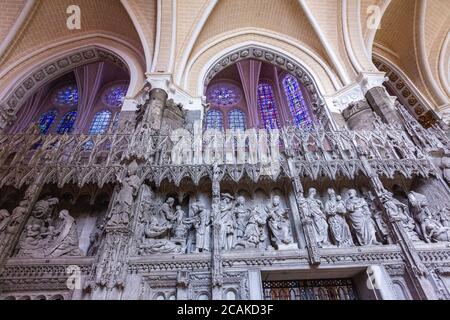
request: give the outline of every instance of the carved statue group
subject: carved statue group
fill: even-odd
[[[221,249],[227,251],[235,249],[254,248],[265,249],[267,245],[269,248],[280,249],[293,243],[288,214],[288,211],[282,207],[279,196],[274,196],[268,205],[261,210],[247,206],[245,197],[239,195],[236,199],[232,196],[228,194],[222,194],[219,215],[216,219],[220,225],[220,241]]]
[[[47,197],[35,203],[18,245],[18,249],[17,256],[29,258],[56,258],[66,256],[84,256],[79,247],[78,233],[75,219],[70,215],[68,210],[63,209],[55,216],[55,210],[56,206],[59,202],[58,198],[52,197]]]
[[[238,249],[255,248],[265,249],[266,247],[278,249],[293,243],[288,214],[287,210],[282,207],[279,196],[274,196],[269,204],[262,209],[247,206],[245,197],[239,195],[236,199],[231,194],[222,194],[217,216],[213,217],[210,209],[205,203],[197,199],[191,203],[189,214],[183,211],[182,207],[176,204],[175,198],[169,197],[162,203],[155,199],[149,200],[142,199],[143,203],[147,203],[142,210],[140,222],[142,226],[138,233],[142,234],[139,241],[138,250],[139,255],[161,253],[203,253],[211,251],[211,240],[213,223],[220,225],[219,238],[220,249],[226,251]]]
[[[397,222],[412,241],[438,242],[443,241],[450,241],[449,208],[444,208],[433,215],[429,208],[427,198],[422,194],[412,191],[408,195],[409,207],[397,199],[389,192],[383,193],[380,198],[383,209],[379,210],[375,206],[371,205],[362,197],[358,196],[357,192],[354,188],[347,191],[345,200],[332,189],[328,189],[328,198],[324,204],[316,198],[317,190],[310,187],[307,197],[301,200],[301,208],[312,224],[316,240],[320,248],[332,245],[340,247],[376,245],[387,242],[389,235],[389,229],[384,218],[383,210],[389,220]]]
[[[357,196],[356,190],[350,189],[347,193],[346,201],[332,189],[328,189],[328,198],[323,206],[321,201],[315,198],[317,193],[316,189],[310,188],[307,197],[302,199],[302,207],[306,216],[311,220],[317,243],[321,247],[333,245],[340,247],[347,247],[357,245],[361,246],[370,245],[376,245],[380,244],[376,237],[375,222],[373,219],[369,206],[365,199]]]

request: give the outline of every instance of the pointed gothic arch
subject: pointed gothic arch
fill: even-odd
[[[283,70],[297,78],[300,83],[305,87],[309,94],[311,99],[311,109],[314,113],[317,120],[326,128],[336,128],[336,127],[328,109],[322,94],[314,78],[309,70],[297,61],[286,55],[278,51],[255,45],[248,45],[231,51],[217,59],[204,68],[206,70],[201,74],[202,84],[202,94],[205,94],[209,84],[213,80],[216,75],[226,68],[240,61],[248,59],[253,59],[271,64]]]

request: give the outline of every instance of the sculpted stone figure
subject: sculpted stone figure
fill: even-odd
[[[348,217],[351,227],[354,232],[359,245],[363,246],[368,245],[377,245],[381,244],[376,240],[375,230],[368,205],[366,201],[362,198],[357,197],[356,190],[350,189],[348,192],[348,198],[346,202],[346,208],[348,212]]]
[[[236,219],[236,240],[237,242],[243,239],[246,231],[246,228],[249,216],[249,211],[245,206],[245,199],[243,196],[239,196],[236,201],[236,206],[235,204],[234,212]]]
[[[108,226],[119,226],[128,225],[130,217],[131,210],[133,202],[138,190],[140,182],[140,178],[136,175],[137,169],[137,165],[136,161],[132,161],[128,166],[127,170],[127,175],[123,180],[119,180],[121,187],[116,199],[114,206],[111,213],[111,216],[108,222]]]
[[[27,208],[29,203],[26,199],[20,202],[18,207],[14,208],[11,214],[5,209],[0,210],[0,240],[6,239],[6,234],[14,234],[17,230],[22,219],[27,213]]]
[[[170,221],[174,221],[175,219],[175,214],[173,206],[174,206],[175,200],[174,198],[170,197],[162,204],[162,205],[160,209],[160,214],[162,218],[167,220]]]
[[[255,207],[251,212],[249,209],[247,215],[246,213],[245,228],[244,233],[242,237],[236,241],[235,247],[236,249],[249,248],[261,248],[264,243],[266,239],[265,227],[267,222],[267,217],[268,217],[266,212],[258,212]]]
[[[286,210],[281,207],[280,198],[279,196],[274,196],[270,204],[266,206],[265,210],[266,210],[268,225],[270,233],[270,237],[272,245],[278,250],[281,246],[291,244],[293,241],[290,229],[288,213]]]
[[[176,238],[174,234],[177,226],[177,218],[173,207],[175,200],[170,196],[159,208],[155,208],[155,206],[148,206],[154,209],[150,211],[145,223],[142,245],[141,243],[139,250],[139,254],[142,254],[182,253],[184,251],[185,239]]]
[[[158,218],[155,212],[151,212],[148,218],[147,224],[144,230],[144,238],[142,243],[139,249],[139,254],[152,254],[175,253],[181,253],[183,250],[181,245],[175,243],[169,240],[170,233],[172,229],[172,225],[166,220]]]
[[[412,241],[421,241],[416,231],[416,225],[413,218],[410,217],[407,210],[407,206],[398,200],[393,197],[392,193],[386,192],[381,195],[381,200],[383,203],[387,214],[389,218],[395,221],[399,222]]]
[[[408,195],[408,199],[411,206],[411,211],[416,221],[419,225],[423,238],[427,243],[434,242],[446,241],[450,241],[450,228],[444,226],[439,222],[434,219],[432,215],[428,206],[428,201],[425,196],[417,192],[411,191]]]
[[[206,209],[205,205],[200,202],[198,200],[192,204],[192,210],[194,214],[193,220],[191,220],[195,229],[196,233],[196,252],[198,253],[208,251],[210,250],[210,242],[211,224],[211,220],[210,211]]]
[[[306,210],[306,215],[312,219],[315,234],[317,242],[320,247],[329,243],[328,240],[328,224],[325,215],[323,211],[323,205],[321,201],[315,198],[317,192],[315,188],[310,188],[308,193],[308,197],[303,201],[306,201],[306,206],[304,207]]]
[[[220,231],[220,237],[219,241],[220,245],[223,250],[230,250],[233,248],[235,232],[236,224],[236,219],[234,213],[233,202],[234,198],[228,194],[222,194],[222,200],[220,204],[220,210],[219,215],[217,218],[221,226]]]
[[[29,223],[26,227],[24,238],[19,245],[19,252],[17,256],[39,258],[56,258],[64,256],[81,256],[83,255],[79,247],[77,228],[75,220],[69,213],[68,210],[61,210],[59,214],[57,223],[46,226],[44,224],[34,223]]]
[[[329,197],[325,204],[325,212],[327,216],[330,229],[331,237],[335,245],[339,247],[343,247],[354,246],[350,229],[347,223],[345,218],[346,210],[345,204],[341,197],[336,195],[335,191],[332,189],[328,189],[328,195]]]
[[[70,215],[68,210],[61,210],[59,214],[60,224],[53,230],[50,226],[48,232],[48,241],[49,245],[44,248],[44,254],[46,257],[50,257],[54,258],[64,256],[81,256],[83,255],[79,247],[77,228],[76,223],[74,218]]]
[[[174,214],[174,228],[173,226],[174,232],[174,237],[178,239],[183,239],[187,237],[187,226],[183,223],[183,219],[186,213],[182,210],[181,206],[176,206],[176,210]]]
[[[10,220],[11,215],[10,214],[8,210],[4,209],[0,209],[0,233],[4,231]]]

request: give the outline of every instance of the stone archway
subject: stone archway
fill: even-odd
[[[14,121],[20,108],[27,99],[40,87],[80,66],[96,62],[103,61],[111,63],[125,70],[130,73],[130,68],[125,61],[115,53],[107,49],[93,45],[72,51],[64,55],[58,57],[50,61],[40,65],[28,72],[26,76],[12,86],[6,93],[0,103],[0,131],[2,131]]]
[[[306,68],[296,61],[287,56],[273,50],[254,45],[244,47],[231,51],[217,60],[209,67],[203,80],[203,92],[205,93],[210,81],[220,72],[224,69],[240,61],[247,59],[254,59],[269,63],[278,67],[295,76],[308,91],[311,98],[311,108],[319,122],[326,128],[334,128],[335,126],[324,99],[318,88],[317,84],[311,74]]]

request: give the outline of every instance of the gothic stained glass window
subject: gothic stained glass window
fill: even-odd
[[[65,114],[58,125],[57,132],[59,134],[71,133],[77,116],[77,111],[70,111]]]
[[[235,105],[241,101],[242,96],[239,88],[233,84],[227,83],[220,83],[211,86],[208,90],[207,94],[208,102],[209,102],[216,106],[223,107],[231,106]]]
[[[223,116],[221,112],[217,110],[209,110],[206,115],[206,129],[217,129],[222,130],[223,126]]]
[[[50,128],[55,120],[57,115],[57,111],[55,110],[50,110],[41,115],[39,119],[38,124],[40,131],[43,134],[47,134]]]
[[[97,112],[94,117],[89,131],[89,134],[93,135],[96,134],[100,134],[105,133],[108,128],[112,115],[111,111],[106,110],[102,110],[104,111]]]
[[[260,112],[262,121],[266,129],[277,129],[281,126],[279,124],[278,113],[272,86],[266,83],[262,83],[258,85],[258,105]]]
[[[117,85],[112,87],[107,90],[103,97],[103,102],[107,105],[111,106],[112,107],[121,107],[125,98],[125,97],[127,90],[127,86],[125,85]]]
[[[238,109],[234,109],[228,113],[229,127],[231,129],[236,129],[245,130],[246,128],[245,113],[242,111]]]
[[[282,82],[285,93],[287,97],[288,103],[293,120],[296,126],[304,125],[308,126],[311,124],[311,120],[309,116],[308,109],[305,102],[303,95],[298,82],[296,78],[291,75],[286,75]]]
[[[53,96],[53,99],[54,105],[62,107],[77,107],[79,99],[77,86],[73,85],[68,85],[57,90]]]

